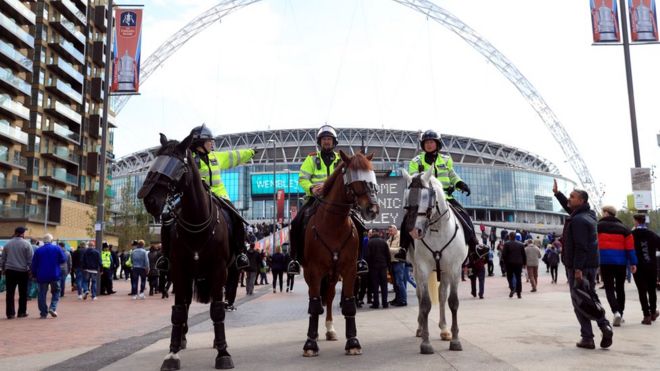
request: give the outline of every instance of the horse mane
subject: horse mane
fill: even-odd
[[[168,140],[166,144],[161,146],[158,150],[156,154],[157,156],[162,155],[166,155],[172,153],[180,142],[176,140]]]
[[[352,157],[350,162],[348,168],[352,170],[364,170],[373,171],[373,164],[368,159],[362,152],[358,152]]]
[[[347,165],[342,161],[335,169],[333,173],[328,177],[324,183],[322,197],[326,197],[333,186],[336,180],[342,172],[342,169]]]

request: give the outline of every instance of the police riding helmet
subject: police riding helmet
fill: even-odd
[[[321,138],[326,137],[331,137],[333,138],[333,142],[335,146],[338,144],[336,131],[335,130],[332,126],[326,124],[321,127],[318,132],[316,137],[317,141],[317,145],[321,146]]]
[[[213,135],[210,129],[205,126],[205,124],[200,125],[202,126],[198,126],[192,129],[190,133],[192,136],[192,142],[191,147],[194,148],[201,146],[208,140],[213,140]]]
[[[421,149],[424,150],[424,142],[427,140],[434,140],[437,144],[437,150],[440,150],[442,147],[442,143],[440,139],[440,136],[433,130],[427,130],[420,136],[420,140],[419,141]]]

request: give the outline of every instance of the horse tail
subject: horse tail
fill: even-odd
[[[205,279],[199,280],[194,280],[193,291],[193,296],[196,301],[200,303],[207,304],[210,302],[211,296],[211,280]]]

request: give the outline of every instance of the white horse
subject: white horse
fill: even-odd
[[[442,184],[432,175],[432,169],[412,177],[404,169],[403,174],[407,184],[405,203],[407,224],[403,233],[410,233],[414,240],[414,249],[410,249],[408,256],[414,266],[414,274],[417,285],[416,291],[419,302],[418,328],[415,336],[422,337],[420,348],[421,354],[432,354],[434,350],[429,340],[428,316],[432,306],[429,291],[429,277],[435,269],[440,285],[437,293],[440,297],[440,318],[441,340],[450,340],[450,350],[461,351],[462,347],[458,335],[457,311],[459,304],[457,292],[458,284],[461,280],[461,270],[468,251],[462,226],[446,200]],[[451,332],[448,331],[445,316],[445,308],[447,300],[452,314],[452,323]]]

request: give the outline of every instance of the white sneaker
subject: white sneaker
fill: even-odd
[[[145,297],[144,293],[140,293],[139,296],[140,300],[144,300],[145,298]]]
[[[617,327],[621,326],[621,324],[623,321],[621,314],[618,312],[616,312],[614,313],[613,326]]]
[[[79,300],[83,300],[83,296],[82,295],[78,295],[77,298]]]
[[[97,297],[92,297],[92,301],[96,301],[97,299]]]
[[[136,300],[138,297],[139,296],[136,295],[132,296],[132,300]]]

